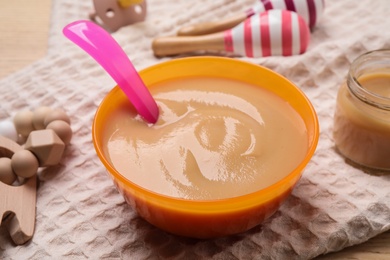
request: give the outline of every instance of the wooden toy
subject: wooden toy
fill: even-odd
[[[31,239],[34,231],[35,225],[36,185],[36,178],[35,176],[28,179],[26,182],[19,186],[12,186],[6,183],[0,182],[0,225],[4,222],[14,242],[19,245],[24,243]],[[0,156],[7,158],[11,158],[17,152],[23,151],[22,147],[10,139],[0,136]],[[9,165],[12,162],[9,159]],[[10,165],[6,168],[12,167]]]
[[[32,118],[34,129],[38,130],[45,129],[44,121],[46,116],[51,112],[51,109],[49,107],[43,106],[38,108],[34,111]]]
[[[68,145],[70,142],[72,135],[72,133],[71,128],[70,128],[68,123],[64,121],[60,120],[55,120],[53,121],[52,121],[46,125],[46,129],[52,129],[57,135],[64,143],[66,145]]]
[[[49,113],[48,113],[44,119],[43,124],[46,128],[48,124],[56,120],[60,120],[65,122],[69,124],[70,124],[70,119],[64,111],[59,109],[56,109]]]
[[[95,12],[91,13],[89,16],[90,19],[104,28],[109,31],[113,32],[117,31],[121,27],[139,22],[144,21],[146,16],[147,10],[146,0],[92,0],[95,8]]]
[[[62,156],[63,152],[65,148],[65,144],[52,129],[46,129],[44,130],[39,130],[31,132],[27,140],[25,145],[25,149],[29,150],[34,153],[37,158],[39,162],[39,165],[43,167],[50,166],[58,164]]]
[[[265,11],[275,9],[292,11],[296,12],[306,21],[310,28],[312,28],[317,24],[325,6],[324,0],[260,0],[251,8],[244,13],[240,13],[230,17],[211,22],[206,22],[182,27],[177,33],[180,36],[203,35],[223,31],[234,27],[255,14],[258,14]]]
[[[231,29],[221,32],[206,35],[194,36],[182,36],[164,37],[156,38],[152,44],[152,48],[156,56],[165,56],[193,52],[201,50],[212,51],[223,51],[249,57],[262,57],[278,55],[288,56],[300,54],[304,53],[308,45],[310,37],[310,31],[305,21],[297,13],[284,10],[271,10],[251,16],[242,23]]]
[[[15,182],[17,177],[12,168],[11,163],[11,159],[6,157],[1,157],[0,160],[0,182],[2,182],[10,185]]]
[[[24,244],[32,238],[34,232],[35,226],[36,200],[36,176],[30,178],[23,184],[19,186],[11,186],[0,182],[0,215],[1,213],[0,223],[5,225],[11,237],[15,244],[20,245]]]
[[[32,112],[27,110],[17,113],[14,118],[14,129],[8,124],[0,124],[0,224],[5,224],[13,241],[19,245],[23,244],[32,238],[35,227],[36,188],[37,178],[36,174],[39,168],[58,164],[62,156],[66,144],[69,144],[72,136],[72,131],[70,127],[70,119],[63,110],[53,110],[47,107],[41,107]],[[2,135],[4,132],[9,134],[28,138],[23,148],[14,140],[19,138],[10,139]]]
[[[34,130],[34,128],[32,120],[33,114],[31,111],[25,110],[23,111],[21,111],[16,114],[13,121],[17,132],[24,137],[26,137],[28,136],[30,132]]]
[[[32,152],[28,150],[21,150],[14,153],[11,159],[11,166],[14,173],[18,176],[24,178],[29,178],[33,176],[37,172],[39,165],[39,164],[38,160]]]

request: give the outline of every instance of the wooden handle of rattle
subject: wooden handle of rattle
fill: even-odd
[[[177,35],[182,36],[189,36],[202,35],[214,33],[224,31],[228,29],[232,28],[244,21],[247,17],[247,13],[242,13],[232,17],[213,22],[209,22],[201,23],[194,25],[187,26],[180,28],[178,32],[177,31]]]
[[[223,32],[212,34],[199,36],[167,37],[163,37],[157,38],[153,41],[152,46],[153,51],[156,56],[167,56],[193,52],[201,50],[215,50],[217,51],[221,50],[225,50],[224,40],[224,36]]]

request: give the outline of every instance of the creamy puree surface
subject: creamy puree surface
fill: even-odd
[[[345,83],[340,89],[338,94],[337,107],[335,115],[334,137],[338,150],[344,155],[355,162],[365,166],[382,169],[390,169],[390,111],[371,107],[361,102],[354,101],[356,98],[349,93],[347,85]],[[385,73],[375,73],[367,74],[358,78],[359,84],[365,89],[379,96],[390,99],[390,72]]]
[[[241,82],[222,78],[198,77],[177,79],[157,84],[152,87],[151,91],[158,104],[160,111],[160,117],[155,125],[148,125],[137,115],[129,104],[122,104],[118,109],[107,121],[104,139],[106,154],[117,171],[136,184],[157,193],[180,198],[199,200],[219,199],[239,196],[262,189],[280,180],[298,166],[305,156],[308,148],[307,131],[303,121],[295,110],[284,100],[267,90]]]

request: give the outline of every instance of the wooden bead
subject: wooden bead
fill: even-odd
[[[72,131],[70,125],[64,121],[60,120],[56,120],[51,122],[47,125],[46,129],[52,129],[64,143],[66,145],[68,145],[69,144],[72,137]]]
[[[60,109],[56,109],[48,113],[48,114],[45,118],[44,122],[45,128],[51,122],[56,120],[60,120],[64,121],[70,125],[70,120],[69,116],[62,110]]]
[[[13,122],[8,120],[0,122],[0,135],[1,135],[5,137],[10,139],[15,142],[18,140],[18,135],[15,127]]]
[[[47,129],[43,130],[37,130],[32,132],[29,136],[27,140],[24,148],[34,153],[34,155],[38,158],[39,164],[42,167],[50,166],[58,164],[62,157],[63,152],[65,148],[65,144],[57,135],[52,129]]]
[[[13,121],[17,132],[23,136],[28,136],[34,129],[34,127],[32,121],[33,114],[31,111],[25,110],[23,111],[21,111],[16,114]]]
[[[33,115],[32,120],[34,128],[37,130],[45,129],[44,121],[46,117],[52,110],[51,108],[44,106],[40,107],[39,107],[33,111]]]
[[[11,161],[12,168],[15,173],[19,176],[24,178],[28,178],[34,176],[38,170],[39,164],[38,160],[32,152],[28,150],[20,150],[22,151],[18,151],[12,156]]]
[[[15,174],[12,169],[11,163],[11,159],[10,159],[7,157],[1,157],[0,160],[0,181],[4,183],[9,185],[13,184],[16,179],[17,176]]]

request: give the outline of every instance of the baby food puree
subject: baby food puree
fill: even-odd
[[[337,108],[335,114],[334,138],[339,151],[351,160],[362,165],[373,168],[390,170],[390,114],[388,110],[370,106],[356,98],[348,89],[347,84],[343,84],[338,93]],[[357,80],[362,88],[368,91],[377,97],[384,98],[390,101],[390,71],[386,73],[371,73],[360,76]]]
[[[155,125],[145,123],[130,104],[124,100],[110,116],[105,125],[103,141],[104,152],[118,172],[136,184],[152,191],[172,197],[194,200],[220,199],[239,196],[260,190],[280,180],[297,167],[306,155],[308,147],[307,132],[304,122],[296,111],[284,100],[268,90],[244,82],[224,78],[204,76],[200,77],[184,77],[157,83],[149,88],[160,109],[160,117]]]

